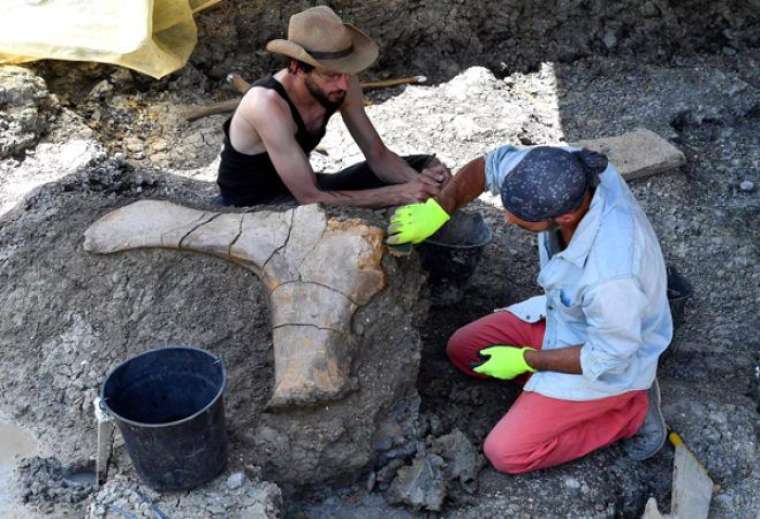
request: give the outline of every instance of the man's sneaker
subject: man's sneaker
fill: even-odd
[[[661,398],[659,386],[656,377],[648,392],[648,410],[644,423],[634,436],[628,439],[624,440],[622,444],[625,451],[630,458],[636,461],[642,461],[650,458],[656,454],[663,446],[667,437],[667,433],[665,421],[661,409]]]

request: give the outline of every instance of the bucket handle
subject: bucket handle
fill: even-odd
[[[96,397],[94,401],[95,412],[96,418],[98,422],[111,421],[113,418],[108,408],[104,402],[110,398],[108,397]]]

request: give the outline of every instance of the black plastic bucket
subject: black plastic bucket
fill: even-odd
[[[104,410],[114,418],[124,440],[127,450],[139,476],[147,485],[158,491],[191,489],[212,479],[225,469],[227,457],[223,396],[226,383],[226,372],[221,359],[201,349],[186,347],[169,347],[147,351],[126,361],[112,371],[103,384],[101,398]]]
[[[481,258],[483,249],[492,239],[492,231],[480,213],[468,212],[458,212],[439,231],[417,247],[423,268],[429,273],[430,301],[433,306],[447,306],[455,304],[462,300],[466,288]]]

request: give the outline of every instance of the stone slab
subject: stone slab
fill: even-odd
[[[587,140],[582,140],[571,144],[572,146],[583,147],[605,154],[626,180],[630,180],[647,176],[671,171],[685,164],[686,160],[683,152],[655,133],[647,129],[639,128],[633,131],[617,136]]]

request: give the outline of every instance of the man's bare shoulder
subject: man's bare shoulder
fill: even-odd
[[[238,111],[247,121],[255,126],[257,123],[268,122],[275,120],[286,121],[290,116],[288,103],[274,90],[269,88],[257,87],[253,87],[244,96],[239,106]]]

